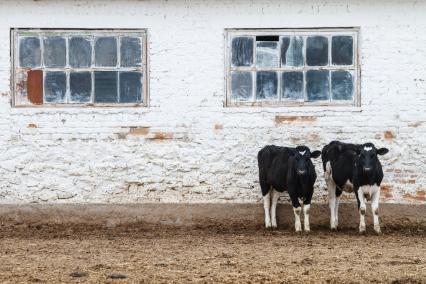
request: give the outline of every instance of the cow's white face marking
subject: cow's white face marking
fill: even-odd
[[[299,154],[303,156],[306,152],[306,150],[304,151],[299,151]]]
[[[372,150],[372,147],[365,146],[364,149],[366,151],[368,151]]]

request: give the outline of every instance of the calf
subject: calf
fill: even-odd
[[[277,228],[276,213],[276,207],[280,194],[284,191],[288,191],[292,202],[295,219],[295,231],[301,232],[301,223],[300,221],[301,207],[299,199],[303,200],[304,217],[304,228],[306,232],[310,231],[309,216],[310,205],[313,192],[313,188],[316,178],[315,168],[310,158],[318,158],[322,152],[318,151],[311,152],[309,148],[305,146],[299,146],[295,148],[281,147],[270,145],[260,150],[258,154],[259,179],[264,202],[265,220],[265,224],[266,228]]]
[[[386,148],[377,149],[372,143],[366,143],[361,145],[344,143],[337,141],[333,141],[323,148],[321,156],[323,164],[325,179],[328,191],[330,212],[331,213],[330,224],[332,230],[337,229],[338,223],[338,214],[339,198],[343,191],[354,192],[357,200],[360,217],[359,232],[365,232],[365,223],[366,201],[371,199],[371,204],[374,222],[374,230],[380,234],[379,214],[378,207],[379,207],[380,185],[383,178],[383,173],[381,164],[377,156],[386,154],[389,150]]]

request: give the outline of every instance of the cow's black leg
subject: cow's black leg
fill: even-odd
[[[289,191],[289,194],[292,202],[295,219],[295,228],[296,232],[301,232],[301,224],[300,217],[301,211],[302,209],[297,196],[293,191]]]

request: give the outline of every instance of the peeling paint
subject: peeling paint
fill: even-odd
[[[393,190],[391,186],[392,185],[386,184],[381,184],[380,189],[381,189],[380,193],[382,198],[388,199],[393,198]]]
[[[215,124],[214,127],[215,130],[222,130],[223,128],[223,124]]]
[[[403,196],[404,199],[412,201],[426,201],[426,191],[424,190],[418,190],[415,195],[409,193],[405,193]]]
[[[139,136],[143,136],[148,134],[150,130],[150,127],[130,127],[128,134],[131,135]]]
[[[384,138],[388,140],[394,139],[395,137],[395,135],[390,131],[385,131],[384,134]]]
[[[313,116],[275,116],[275,123],[278,124],[282,124],[301,123],[312,123],[316,121],[317,119],[317,117]]]
[[[147,139],[154,140],[166,140],[173,139],[174,135],[173,133],[169,132],[153,132],[151,136],[147,137]]]

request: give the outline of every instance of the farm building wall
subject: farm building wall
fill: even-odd
[[[260,201],[256,156],[259,149],[266,144],[288,145],[305,144],[312,149],[320,149],[331,140],[362,142],[370,141],[381,147],[388,147],[391,152],[382,158],[385,173],[381,202],[426,204],[426,34],[426,1],[226,1],[178,1],[0,1],[0,204],[47,203],[252,203]],[[11,106],[12,95],[10,85],[11,64],[10,55],[10,28],[145,28],[148,35],[149,84],[149,107],[16,108]],[[361,107],[225,107],[224,60],[225,48],[224,29],[229,28],[285,28],[289,27],[360,27]],[[318,159],[315,163],[318,176],[314,202],[324,202],[326,194],[321,164]],[[347,199],[353,201],[354,197],[348,194]]]

